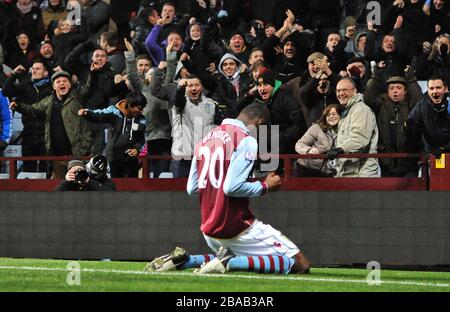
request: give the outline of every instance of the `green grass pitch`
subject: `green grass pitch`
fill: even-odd
[[[370,292],[407,292],[411,291],[428,292],[450,292],[450,272],[428,272],[381,270],[381,285],[368,285],[367,280],[367,275],[369,271],[360,269],[324,268],[312,268],[310,275],[280,275],[234,272],[199,276],[193,274],[191,270],[160,273],[146,273],[142,271],[145,266],[144,262],[88,261],[79,261],[80,272],[79,277],[80,285],[68,285],[67,281],[69,276],[69,282],[77,284],[76,272],[68,270],[68,260],[15,259],[8,258],[0,258],[0,292],[33,292],[37,291],[76,292],[142,291],[149,292],[254,292],[321,292],[338,291],[351,292],[355,291]]]

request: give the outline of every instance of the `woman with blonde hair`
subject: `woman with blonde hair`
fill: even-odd
[[[324,154],[329,150],[335,147],[335,144],[337,136],[337,129],[340,118],[340,104],[331,104],[325,108],[318,122],[313,124],[296,144],[295,149],[300,155],[313,154]],[[294,170],[294,175],[302,177],[330,177],[335,175],[336,171],[336,164],[334,160],[321,159],[317,158],[303,158],[298,160]]]

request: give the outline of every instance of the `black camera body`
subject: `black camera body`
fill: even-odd
[[[89,175],[88,171],[82,168],[81,168],[75,172],[75,180],[80,184],[82,184],[86,182],[89,177]]]
[[[82,185],[86,184],[89,178],[95,179],[100,181],[107,179],[107,167],[108,163],[106,157],[102,155],[93,156],[85,166],[85,168],[80,168],[74,172],[75,176],[75,180],[77,183]]]

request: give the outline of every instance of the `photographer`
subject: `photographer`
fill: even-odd
[[[107,161],[105,157],[101,155],[93,157],[89,160],[88,164],[85,165],[83,161],[79,160],[73,160],[68,163],[68,171],[65,177],[65,180],[60,183],[54,191],[116,191],[116,186],[114,182],[107,177]]]

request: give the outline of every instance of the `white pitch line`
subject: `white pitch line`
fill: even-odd
[[[181,276],[195,276],[213,278],[222,278],[235,279],[239,278],[246,279],[275,280],[294,280],[299,281],[322,282],[349,283],[353,283],[368,284],[367,280],[347,279],[323,278],[307,277],[283,275],[250,275],[228,274],[210,274],[196,275],[189,272],[150,272],[127,270],[88,269],[81,269],[80,272],[95,273],[114,273],[121,274],[144,275]],[[419,282],[405,281],[381,280],[381,284],[402,285],[420,286],[429,287],[450,287],[450,284],[442,283],[435,283]],[[0,266],[0,270],[5,269],[21,270],[40,271],[61,271],[70,272],[77,271],[63,268],[33,267],[27,266]]]

